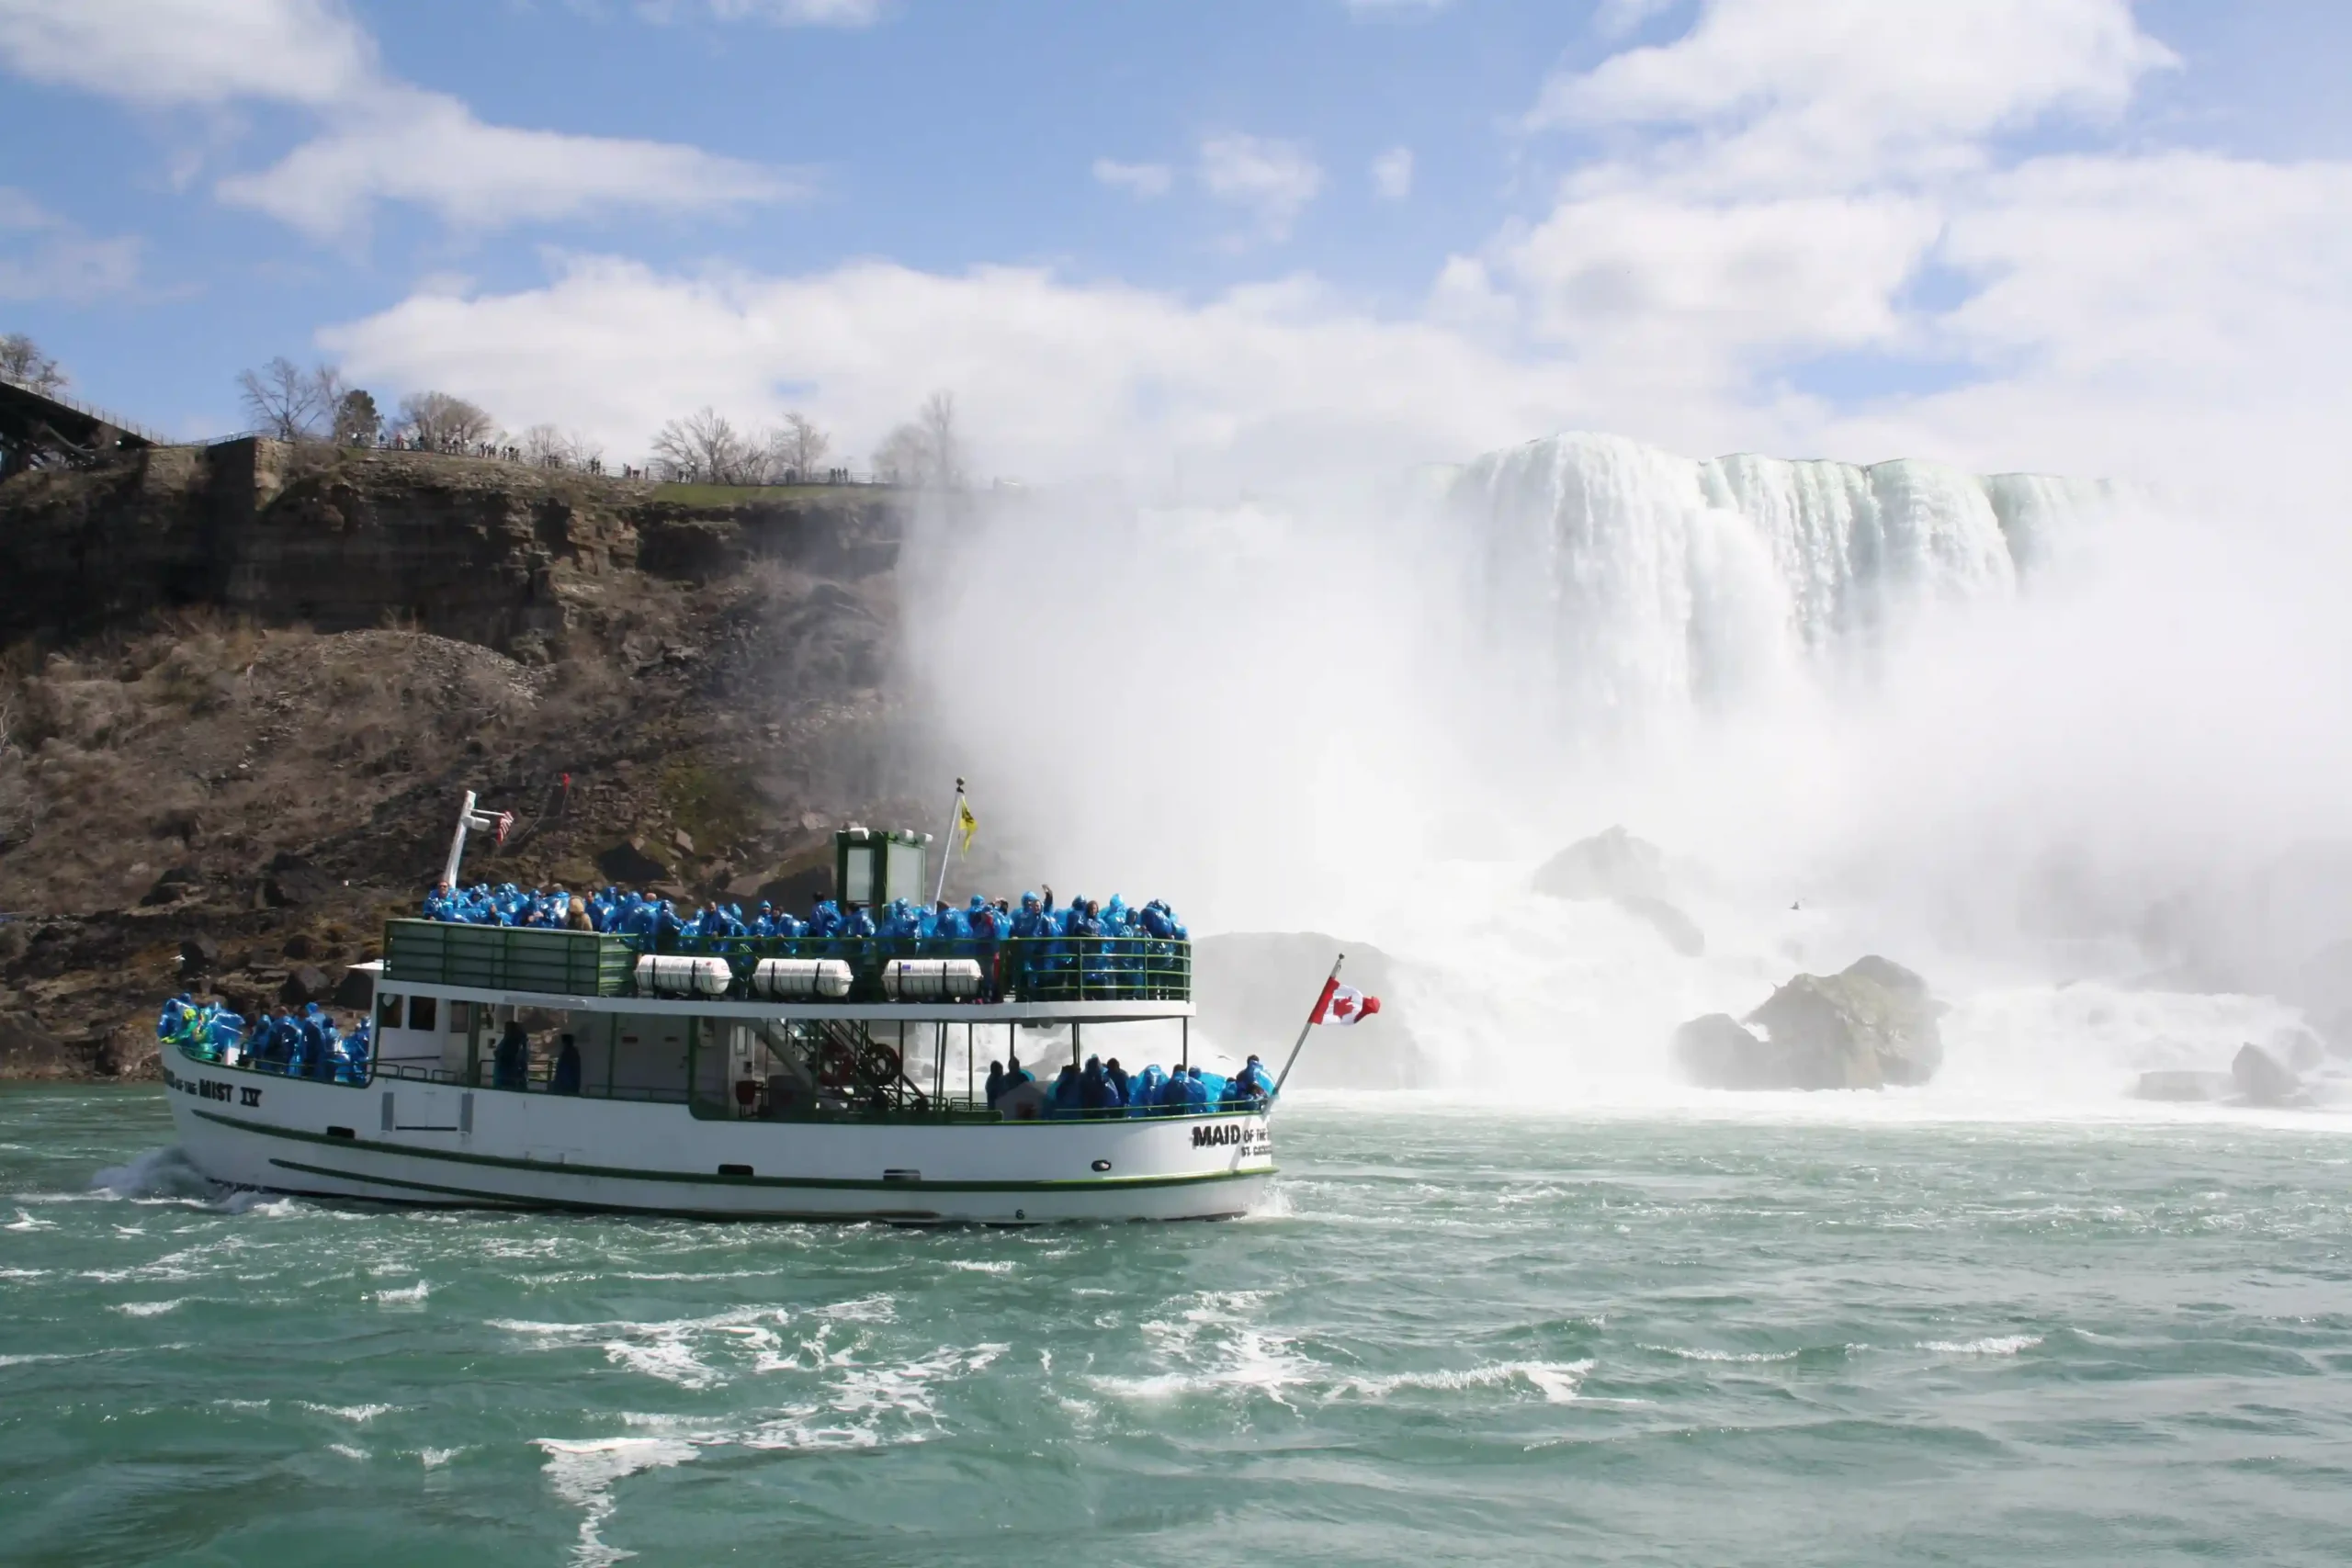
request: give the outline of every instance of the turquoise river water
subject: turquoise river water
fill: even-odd
[[[364,1563],[2336,1563],[2352,1560],[2352,1141],[2321,1125],[1939,1123],[1511,1115],[1385,1101],[1286,1107],[1276,1124],[1284,1175],[1272,1213],[1224,1224],[930,1232],[371,1209],[212,1193],[176,1156],[158,1089],[0,1092],[0,1559],[12,1562]]]

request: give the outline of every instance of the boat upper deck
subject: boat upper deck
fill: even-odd
[[[1193,1014],[1191,943],[1182,939],[1077,936],[984,941],[974,939],[641,935],[399,919],[387,921],[383,980],[490,1000],[544,998],[546,1005],[633,1010],[686,1008],[706,1013],[810,1017],[1026,1021],[1181,1018]]]

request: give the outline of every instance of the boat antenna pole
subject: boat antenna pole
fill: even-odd
[[[1317,1002],[1312,1010],[1275,1085],[1275,1095],[1278,1096],[1333,990],[1345,956],[1343,953],[1336,956],[1334,964],[1325,985],[1319,993]]]
[[[469,829],[488,830],[500,828],[501,841],[505,837],[502,823],[512,825],[511,813],[496,818],[476,811],[477,796],[475,792],[469,790],[465,794],[442,876],[442,882],[454,891],[458,886],[458,875]]]
[[[956,780],[956,792],[944,837],[940,869],[933,902],[934,908],[944,897],[944,886],[949,864],[954,853],[955,829],[960,818],[962,803],[966,793],[966,782],[961,776]]]

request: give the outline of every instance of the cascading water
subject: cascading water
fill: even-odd
[[[2211,869],[2146,851],[2179,840],[2173,818],[2140,812],[2134,774],[2090,768],[2079,749],[2119,707],[2115,638],[2084,649],[2078,636],[2146,613],[2141,586],[2084,589],[2135,499],[2109,484],[2026,476],[1977,477],[1932,464],[1682,458],[1609,435],[1565,434],[1485,457],[1385,505],[1291,503],[1159,510],[1036,494],[934,520],[910,556],[910,640],[941,763],[972,777],[1010,866],[1053,874],[1061,892],[1166,893],[1204,930],[1319,930],[1377,944],[1396,960],[1402,1013],[1441,1079],[1581,1100],[1678,1097],[1663,1043],[1676,1021],[1709,1010],[1746,1011],[1796,970],[1827,971],[1874,950],[1922,969],[1950,1002],[1948,1066],[1931,1096],[2114,1100],[2140,1068],[2224,1063],[2237,1040],[2293,1032],[2296,1011],[2267,998],[2165,998],[2129,985],[2155,965],[2143,930],[2149,900]],[[1619,822],[1662,847],[1668,916],[1534,893],[1532,873],[1556,850]]]

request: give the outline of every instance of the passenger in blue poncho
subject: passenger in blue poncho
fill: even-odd
[[[519,1021],[509,1021],[494,1049],[492,1088],[505,1089],[522,1089],[527,1087],[528,1057],[528,1037]]]
[[[370,1027],[363,1021],[338,1043],[339,1046],[336,1066],[336,1077],[343,1081],[353,1084],[364,1084],[368,1077],[368,1066],[371,1044]]]
[[[1270,1103],[1274,1088],[1259,1056],[1251,1054],[1241,1069],[1227,1084],[1227,1101],[1238,1101],[1245,1108]]]
[[[1114,1056],[1107,1061],[1104,1067],[1105,1079],[1117,1106],[1124,1108],[1130,1103],[1131,1079],[1117,1057]]]
[[[820,899],[815,904],[808,926],[808,936],[820,939],[831,939],[841,933],[842,917],[837,905],[831,899]]]
[[[192,995],[185,991],[166,1000],[160,1010],[156,1026],[157,1039],[164,1043],[175,1043],[183,1037],[194,1010]]]
[[[1042,907],[1038,894],[1025,890],[1021,896],[1019,910],[1012,915],[1010,934],[1016,939],[1030,939],[1050,934],[1050,922]]]
[[[1007,1077],[1002,1062],[991,1059],[984,1089],[984,1102],[992,1108],[1006,1088]]]
[[[1069,1119],[1081,1115],[1085,1108],[1080,1070],[1076,1066],[1064,1065],[1048,1092],[1047,1102],[1047,1116],[1053,1119]]]
[[[859,940],[871,939],[876,935],[877,928],[868,909],[864,905],[853,906],[843,921],[842,934],[849,939]]]

